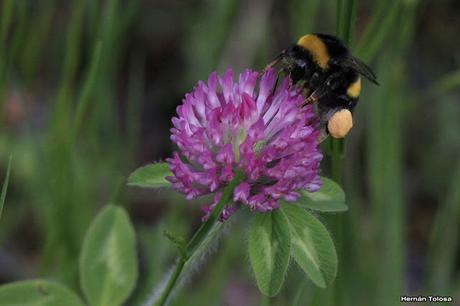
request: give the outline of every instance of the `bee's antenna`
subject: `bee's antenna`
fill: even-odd
[[[281,60],[285,57],[284,51],[280,54],[271,62],[259,73],[259,77],[263,75],[264,74],[275,65]]]

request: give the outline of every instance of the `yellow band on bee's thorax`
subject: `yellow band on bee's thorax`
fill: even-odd
[[[361,89],[361,79],[359,76],[358,79],[351,84],[350,85],[347,89],[347,95],[353,98],[355,98],[359,97]]]
[[[314,61],[323,69],[327,69],[329,60],[330,59],[328,51],[326,46],[324,42],[317,36],[313,34],[308,34],[303,36],[298,40],[297,44],[305,49],[310,52],[312,56]]]

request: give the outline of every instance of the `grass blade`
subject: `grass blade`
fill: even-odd
[[[7,169],[5,178],[3,184],[1,193],[0,198],[0,218],[1,218],[5,201],[9,182],[10,174],[11,169],[12,155],[10,155]]]
[[[2,9],[2,13],[1,15],[2,17],[0,25],[1,31],[0,29],[1,41],[3,42],[5,41],[10,27],[13,15],[14,1],[12,0],[6,0],[3,2]]]
[[[427,265],[428,267],[428,288],[426,289],[441,291],[445,288],[449,287],[453,280],[452,278],[455,270],[455,257],[458,244],[458,230],[460,227],[460,189],[458,188],[460,181],[460,159],[453,175],[451,186],[446,198],[444,205],[440,210],[436,218],[432,234],[432,238],[428,255]]]
[[[83,86],[82,91],[80,98],[78,102],[73,129],[73,141],[75,141],[83,119],[84,114],[87,109],[90,97],[93,90],[98,70],[101,55],[102,43],[99,41],[96,45],[93,54],[90,66]]]

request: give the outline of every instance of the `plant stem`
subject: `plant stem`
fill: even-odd
[[[234,177],[224,190],[221,197],[208,218],[199,228],[192,237],[190,241],[187,243],[184,254],[179,257],[173,272],[169,278],[167,284],[161,293],[158,299],[151,304],[155,306],[164,306],[171,293],[177,284],[184,267],[199,248],[217,221],[226,204],[230,203],[233,190],[240,181],[242,176],[242,172],[236,172]]]
[[[160,296],[158,300],[154,305],[164,305],[169,296],[176,284],[183,269],[185,265],[186,261],[184,258],[179,258],[177,262],[173,272],[168,280],[168,282],[164,290]]]
[[[261,294],[261,298],[260,303],[261,306],[270,306],[270,297],[267,296],[263,294]]]
[[[77,138],[78,132],[83,122],[83,119],[88,106],[92,91],[94,88],[101,56],[102,41],[98,41],[95,46],[91,60],[91,64],[89,65],[88,70],[83,87],[82,88],[80,97],[78,101],[73,127],[73,142]]]
[[[331,139],[331,175],[332,179],[338,183],[340,183],[342,178],[342,167],[343,147],[344,143],[342,139]]]
[[[336,34],[349,48],[351,39],[355,17],[356,5],[356,0],[337,0]],[[344,139],[331,139],[330,145],[331,171],[331,175],[334,181],[341,183],[342,179],[342,160],[344,149]],[[343,238],[344,224],[344,220],[339,216],[335,216],[334,222],[336,241],[338,256],[343,256],[344,252],[344,246],[342,242]],[[344,275],[339,273],[335,281],[333,290],[334,294],[334,305],[342,305],[346,303],[344,300],[344,288],[345,286]]]
[[[337,0],[336,4],[337,8],[336,25],[336,33],[337,37],[341,39],[345,44],[345,45],[349,46],[353,30],[354,21],[355,17],[356,5],[356,0]],[[342,178],[342,168],[341,161],[343,154],[344,143],[343,140],[332,139],[330,143],[331,153],[331,175],[334,181],[340,183]]]

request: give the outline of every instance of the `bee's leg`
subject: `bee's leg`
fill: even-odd
[[[308,97],[311,93],[312,92],[310,88],[304,85],[302,88],[302,94],[304,97]]]
[[[325,126],[320,129],[320,132],[317,139],[318,143],[322,143],[324,141],[328,138],[329,134],[327,131],[327,127]]]
[[[335,90],[339,87],[342,81],[342,79],[339,73],[334,73],[327,78],[326,81],[322,82],[321,85],[316,88],[307,98],[304,103],[304,105],[313,103],[324,97],[328,92]]]
[[[288,72],[289,71],[285,68],[284,68],[280,70],[279,70],[277,74],[276,80],[274,86],[273,85],[272,95],[274,94],[277,88],[281,74],[287,74]]]
[[[277,77],[280,78],[281,74],[284,74],[285,76],[288,75],[289,77],[289,70],[286,68],[284,67],[278,71]]]
[[[272,94],[273,96],[277,88],[279,82],[280,74],[282,72],[278,72],[274,86],[273,87]]]
[[[337,98],[337,101],[341,101],[341,105],[346,108],[353,112],[353,111],[356,106],[359,99],[359,97],[351,97],[345,94],[341,95],[340,94]]]
[[[305,100],[305,104],[311,104],[316,102],[320,99],[319,98],[316,94],[316,90],[315,92],[311,93],[309,97]]]
[[[318,93],[322,91],[323,89],[319,88],[324,84],[321,84],[321,79],[319,74],[315,72],[307,83],[307,80],[303,86],[303,94],[306,98],[304,101],[303,105],[315,103],[319,98]],[[318,89],[318,91],[317,91],[313,89]]]
[[[322,92],[326,89],[322,88],[325,86],[322,86],[313,91],[311,91],[304,101],[302,106],[309,105],[307,104],[312,104],[318,101],[322,95]]]

